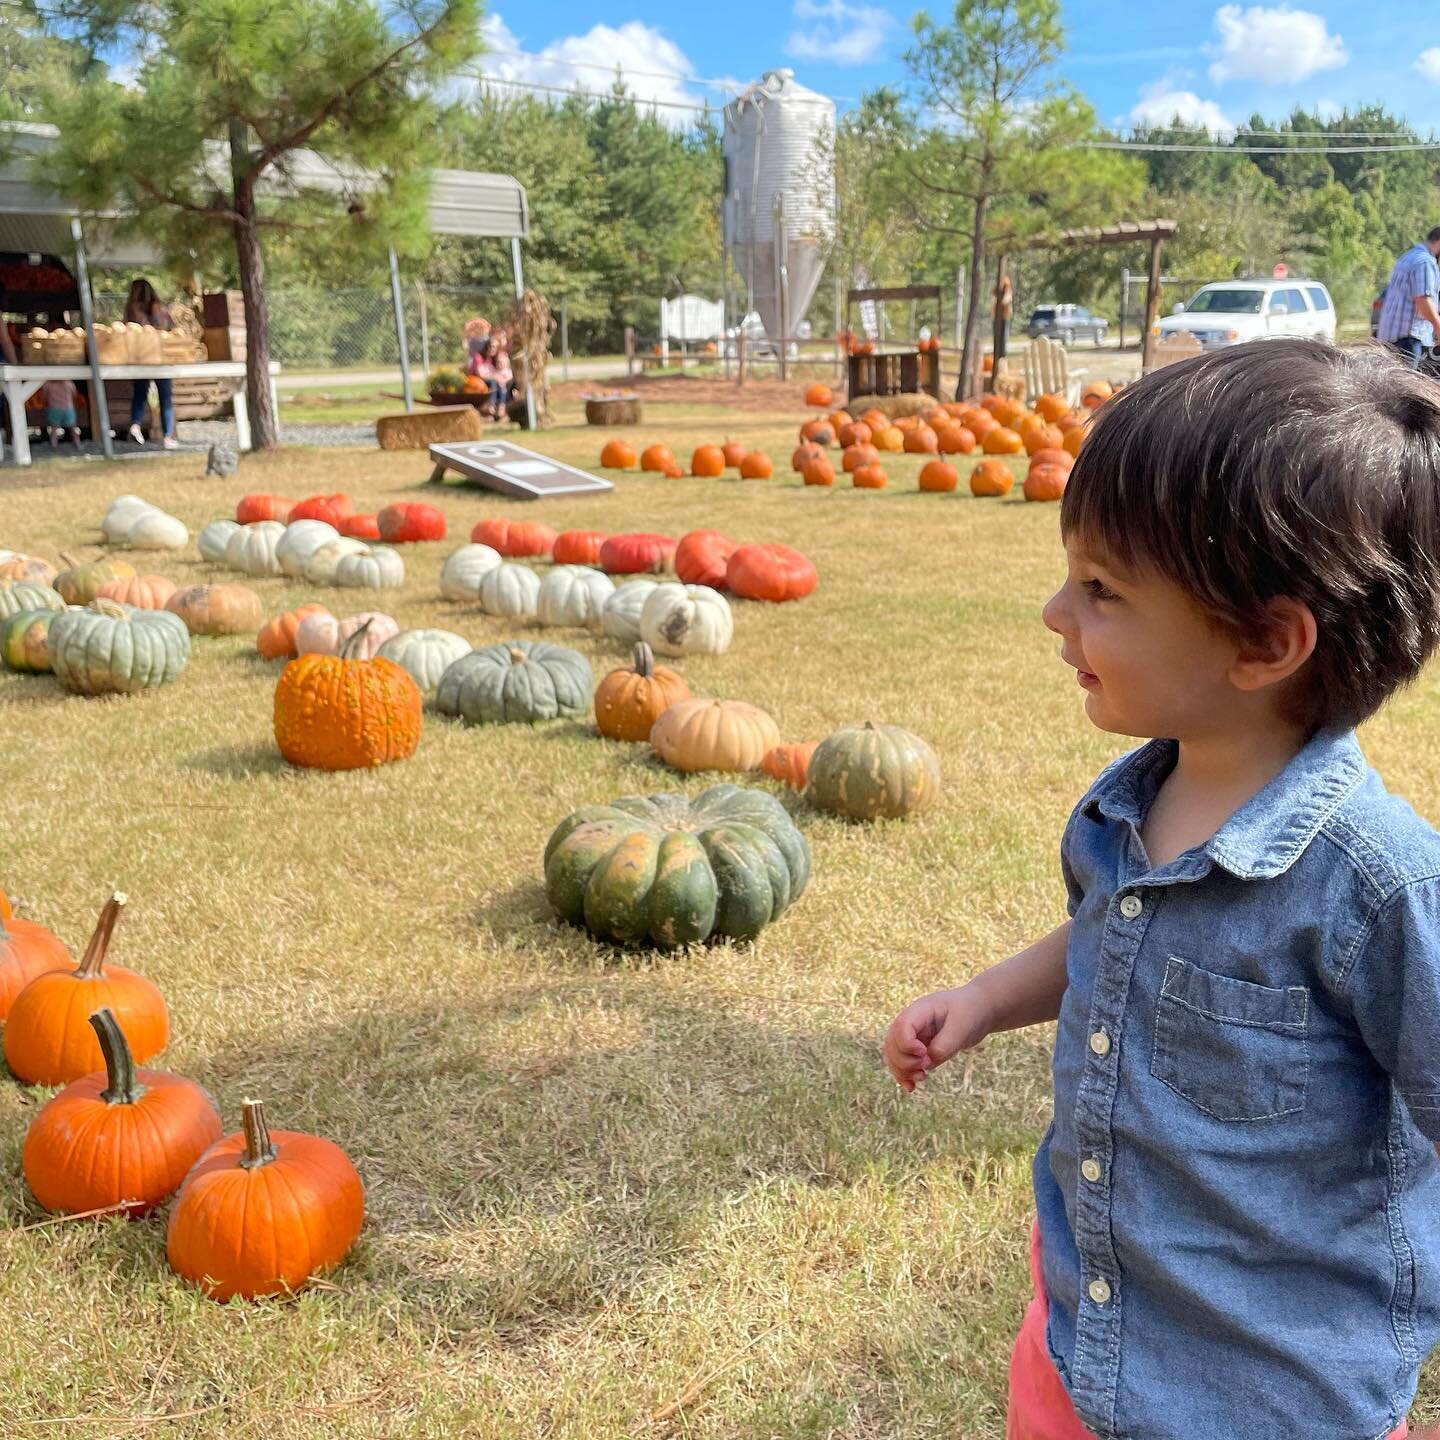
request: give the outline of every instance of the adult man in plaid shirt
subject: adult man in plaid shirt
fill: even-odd
[[[1407,359],[1413,368],[1418,366],[1421,355],[1435,344],[1440,317],[1436,302],[1440,300],[1440,269],[1436,258],[1440,253],[1440,226],[1430,231],[1424,242],[1419,242],[1397,259],[1385,292],[1376,337],[1391,345]]]

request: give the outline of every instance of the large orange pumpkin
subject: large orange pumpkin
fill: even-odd
[[[888,483],[888,477],[883,467],[877,463],[868,463],[860,466],[852,472],[852,483],[855,488],[880,489],[885,488]]]
[[[639,742],[648,741],[653,724],[669,706],[691,697],[691,692],[683,677],[668,667],[655,665],[653,652],[648,644],[641,642],[635,646],[632,665],[614,670],[602,679],[594,693],[594,705],[597,727],[601,734],[614,739]]]
[[[891,423],[888,415],[883,411],[876,408],[872,408],[864,413],[860,418],[873,432],[881,428],[888,427]]]
[[[22,1169],[35,1200],[48,1212],[83,1214],[122,1208],[130,1216],[152,1211],[178,1189],[195,1160],[224,1133],[214,1099],[197,1083],[173,1074],[137,1067],[123,1031],[111,1010],[102,1008],[88,1017],[103,1056],[103,1070],[76,1079],[43,1106],[27,1129],[22,1154]]]
[[[903,447],[906,453],[919,454],[933,454],[938,453],[939,444],[936,432],[927,425],[921,424],[911,429],[905,435]]]
[[[656,443],[647,447],[641,452],[640,463],[642,471],[663,473],[668,465],[676,463],[674,455],[669,446],[660,443]]]
[[[1015,431],[1003,426],[998,426],[986,432],[981,441],[981,447],[984,453],[991,455],[1015,454],[1022,452],[1023,444],[1021,438]]]
[[[309,615],[319,613],[329,613],[325,605],[315,602],[309,602],[277,616],[261,627],[257,635],[256,648],[260,655],[265,659],[292,658],[296,656],[296,633],[301,622]]]
[[[870,426],[861,421],[853,421],[845,425],[841,426],[838,432],[838,439],[841,446],[846,447],[861,444],[867,444],[871,442],[873,433]]]
[[[415,681],[405,669],[385,657],[358,658],[370,620],[345,642],[340,655],[304,654],[286,664],[274,694],[273,725],[276,741],[286,760],[300,767],[334,771],[367,768],[411,757],[418,746],[422,725],[422,695]]]
[[[600,464],[602,468],[625,469],[634,469],[638,462],[638,458],[634,447],[626,441],[618,439],[611,439],[603,446],[600,457]]]
[[[107,900],[80,964],[72,969],[51,969],[37,976],[17,995],[7,1017],[3,1036],[5,1059],[12,1073],[25,1084],[63,1085],[104,1068],[104,1057],[88,1018],[98,1009],[109,1008],[122,1026],[135,1058],[143,1061],[165,1049],[169,1036],[168,1011],[159,989],[150,981],[129,968],[104,963],[114,927],[127,898],[118,891]]]
[[[957,424],[952,424],[936,432],[940,454],[969,454],[975,449],[977,441],[974,433],[967,427]]]
[[[726,583],[730,591],[740,598],[780,603],[805,597],[813,592],[818,582],[818,574],[813,563],[800,552],[780,544],[741,545],[730,555],[727,566]]]
[[[211,1145],[189,1172],[173,1207],[167,1229],[167,1257],[173,1270],[219,1301],[298,1291],[314,1274],[341,1262],[358,1237],[364,1218],[364,1188],[352,1163],[334,1142],[297,1132],[268,1129],[260,1101],[245,1101],[242,1132]]]
[[[956,489],[958,482],[958,475],[954,466],[944,461],[936,459],[928,462],[920,470],[918,480],[919,490],[927,492],[950,492]]]
[[[829,459],[821,459],[808,463],[801,473],[806,486],[833,486],[835,482],[835,470]]]
[[[820,742],[812,741],[782,744],[771,748],[762,759],[760,768],[767,776],[798,791],[803,791],[806,785],[809,762]]]
[[[773,471],[773,462],[767,453],[756,451],[747,455],[742,461],[740,469],[742,479],[758,479],[771,478]]]
[[[714,529],[698,529],[687,533],[681,537],[674,551],[673,564],[677,578],[684,584],[707,586],[716,590],[724,587],[729,557],[737,547],[737,543],[724,533]]]
[[[514,558],[552,555],[557,535],[551,527],[536,521],[514,521],[503,519],[487,519],[479,521],[471,530],[471,543],[488,545],[503,556]]]
[[[709,478],[722,476],[726,467],[724,453],[720,446],[712,444],[697,446],[692,455],[691,473],[695,476]]]
[[[1006,495],[1013,487],[1014,475],[1009,466],[999,459],[985,459],[976,464],[970,474],[970,488],[973,495],[984,497]]]
[[[815,461],[827,459],[825,451],[818,445],[808,443],[800,446],[792,453],[792,470],[802,474],[806,465]]]
[[[1073,457],[1078,457],[1083,444],[1086,432],[1083,427],[1078,426],[1065,432],[1062,443],[1062,448]]]
[[[0,1022],[6,1018],[16,996],[37,976],[53,969],[73,969],[74,961],[64,943],[44,926],[10,915],[8,903],[0,920]]]
[[[1032,453],[1030,457],[1031,466],[1048,463],[1060,465],[1068,473],[1074,463],[1074,457],[1062,448],[1046,448]]]
[[[552,554],[555,564],[599,566],[601,548],[606,537],[605,532],[580,530],[568,530],[557,535],[553,547]]]
[[[1113,396],[1114,390],[1110,382],[1103,380],[1099,380],[1088,383],[1084,388],[1081,395],[1081,405],[1089,410],[1096,410],[1107,400]]]
[[[308,497],[293,507],[286,518],[289,524],[301,519],[314,519],[326,522],[338,529],[342,521],[356,512],[351,498],[341,491],[327,495],[319,494]]]
[[[891,424],[874,431],[872,443],[877,450],[882,452],[897,453],[902,452],[904,448],[904,432]]]
[[[1055,423],[1071,411],[1068,402],[1062,395],[1050,393],[1038,395],[1034,403],[1034,410],[1048,423]]]
[[[292,499],[268,493],[253,493],[242,496],[236,507],[235,517],[237,524],[246,525],[268,520],[286,521],[298,502]]]
[[[1063,433],[1053,425],[1042,424],[1031,428],[1024,438],[1024,446],[1027,454],[1033,456],[1038,452],[1059,447],[1063,444]]]
[[[829,407],[833,402],[832,392],[828,386],[817,382],[810,385],[805,392],[805,405],[822,408]]]
[[[1027,501],[1057,501],[1062,498],[1068,476],[1062,468],[1056,465],[1032,465],[1024,483],[1024,496]]]
[[[852,473],[862,466],[879,464],[879,452],[873,444],[863,443],[846,448],[842,456],[842,468],[845,473]]]
[[[810,442],[827,447],[835,442],[835,431],[827,418],[822,417],[808,421],[800,427],[799,437],[802,443]]]

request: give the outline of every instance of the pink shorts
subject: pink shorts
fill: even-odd
[[[1048,1303],[1042,1279],[1039,1225],[1032,1227],[1030,1264],[1033,1292],[1010,1361],[1006,1440],[1094,1440],[1092,1433],[1083,1426],[1047,1350],[1046,1335]],[[1404,1421],[1389,1440],[1404,1440],[1408,1428]]]

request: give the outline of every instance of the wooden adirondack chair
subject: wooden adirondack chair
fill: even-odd
[[[1084,369],[1070,367],[1068,352],[1060,342],[1041,336],[1031,341],[1025,353],[1024,370],[1028,396],[1032,401],[1037,395],[1046,393],[1063,395],[1072,405],[1078,403],[1081,381],[1086,373]]]
[[[1144,373],[1149,373],[1173,363],[1200,355],[1203,351],[1199,341],[1190,331],[1175,331],[1157,340],[1152,350],[1151,361]]]

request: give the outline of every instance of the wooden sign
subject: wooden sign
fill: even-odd
[[[612,482],[505,440],[482,440],[431,445],[428,452],[435,466],[430,477],[431,482],[440,482],[448,471],[453,471],[465,479],[514,498],[531,499],[613,490]]]

